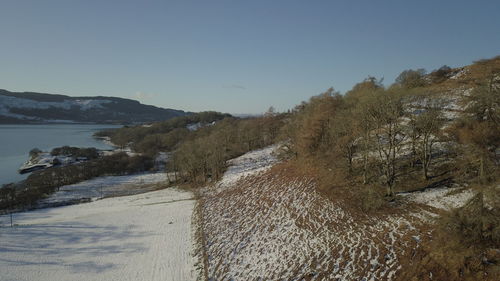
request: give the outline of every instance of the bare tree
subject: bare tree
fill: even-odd
[[[417,155],[422,165],[423,178],[428,180],[429,176],[428,173],[432,158],[434,144],[439,140],[439,133],[444,123],[444,119],[442,113],[442,102],[438,100],[425,100],[425,109],[415,116],[414,131],[411,135],[417,136],[416,141],[416,149]]]
[[[464,151],[474,159],[473,165],[477,167],[478,176],[481,182],[485,182],[495,177],[495,173],[488,173],[488,170],[495,170],[498,166],[498,159],[497,152],[500,146],[500,128],[499,124],[500,120],[500,69],[496,69],[497,72],[492,72],[487,80],[474,89],[468,99],[468,105],[465,111],[465,114],[461,120],[455,124],[456,129],[455,133],[458,141],[468,148]]]
[[[345,110],[338,113],[330,124],[330,131],[329,133],[332,140],[330,141],[333,145],[334,151],[338,153],[345,161],[349,175],[351,175],[353,171],[353,161],[354,155],[356,151],[356,141],[359,136],[359,131],[357,127],[353,125],[355,118],[352,111],[348,110]]]
[[[347,106],[353,108],[353,115],[350,124],[352,127],[352,132],[358,136],[355,141],[361,152],[362,156],[362,170],[363,184],[368,184],[369,180],[368,178],[369,166],[369,156],[372,149],[371,134],[374,128],[373,120],[370,116],[370,112],[372,107],[371,103],[373,99],[379,92],[384,91],[382,83],[382,79],[378,80],[373,77],[368,77],[363,81],[355,85],[351,90],[346,93],[346,100]]]
[[[359,130],[361,139],[360,140],[362,148],[363,167],[362,177],[363,175],[363,184],[368,184],[368,173],[369,155],[372,149],[371,133],[374,128],[374,124],[373,120],[370,116],[369,113],[371,109],[369,102],[365,104],[361,104],[358,118],[354,123],[355,127]]]
[[[397,158],[401,151],[406,136],[404,132],[404,128],[402,122],[402,118],[404,114],[404,103],[399,93],[385,91],[381,91],[376,94],[370,104],[369,115],[375,127],[372,135],[372,139],[378,155],[381,170],[384,177],[384,182],[387,187],[387,196],[393,196],[394,192],[394,186],[397,175]]]

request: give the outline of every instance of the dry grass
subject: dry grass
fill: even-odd
[[[310,176],[311,170],[296,168],[288,162],[274,167],[265,173],[243,179],[232,186],[222,189],[212,188],[204,191],[202,211],[207,255],[208,277],[217,280],[255,280],[260,278],[264,280],[290,279],[307,280],[360,280],[364,277],[380,280],[394,280],[401,269],[400,262],[412,259],[412,254],[419,246],[420,241],[413,237],[425,237],[416,226],[417,220],[401,208],[392,207],[383,212],[367,215],[357,207],[345,205],[350,194],[333,201],[324,194],[317,191],[317,182]]]
[[[204,219],[202,209],[203,204],[203,200],[200,196],[200,193],[196,191],[193,191],[196,199],[196,204],[193,212],[192,219],[193,227],[194,225],[193,231],[195,255],[197,259],[196,268],[199,272],[197,281],[208,280],[208,258],[206,248],[206,243],[204,227],[203,223]]]
[[[334,167],[330,170],[320,163],[311,163],[287,161],[259,174],[251,174],[227,185],[215,185],[200,190],[199,213],[202,234],[198,235],[204,251],[204,266],[207,280],[371,280],[493,280],[497,280],[497,265],[484,267],[483,258],[496,265],[498,260],[498,247],[483,248],[479,256],[474,247],[464,247],[465,243],[450,231],[436,230],[436,225],[430,217],[447,215],[446,211],[423,203],[414,203],[402,196],[388,202],[383,196],[383,187],[357,185],[346,180],[345,176]],[[491,206],[497,199],[486,201]]]

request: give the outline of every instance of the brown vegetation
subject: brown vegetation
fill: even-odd
[[[177,175],[176,179],[182,182],[188,182],[195,185],[203,184],[210,180],[214,181],[220,179],[226,167],[226,161],[249,151],[264,147],[275,142],[278,135],[279,129],[282,125],[284,115],[278,115],[271,112],[259,118],[243,119],[227,118],[212,126],[202,128],[189,136],[186,141],[179,145],[175,152],[169,168],[173,172]]]

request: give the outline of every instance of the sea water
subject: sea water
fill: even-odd
[[[29,151],[35,147],[43,151],[49,151],[54,148],[66,145],[80,147],[94,147],[100,149],[111,149],[111,146],[100,140],[93,138],[93,134],[100,130],[121,127],[116,125],[77,124],[51,124],[47,125],[0,125],[0,186],[7,183],[19,181],[25,179],[29,174],[22,175],[18,173],[18,169],[23,163],[29,159]]]

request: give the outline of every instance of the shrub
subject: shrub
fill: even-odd
[[[62,155],[71,156],[76,158],[77,157],[84,157],[90,160],[91,159],[95,159],[99,157],[99,153],[97,149],[92,147],[93,148],[82,148],[66,146],[55,148],[51,151],[51,155],[55,156]]]
[[[485,196],[483,192],[480,192],[471,199],[466,205],[443,216],[439,222],[434,241],[430,244],[430,258],[447,271],[449,280],[496,280],[500,275],[500,207],[498,197],[498,189],[492,188],[482,188],[483,190],[491,192],[491,196]]]

